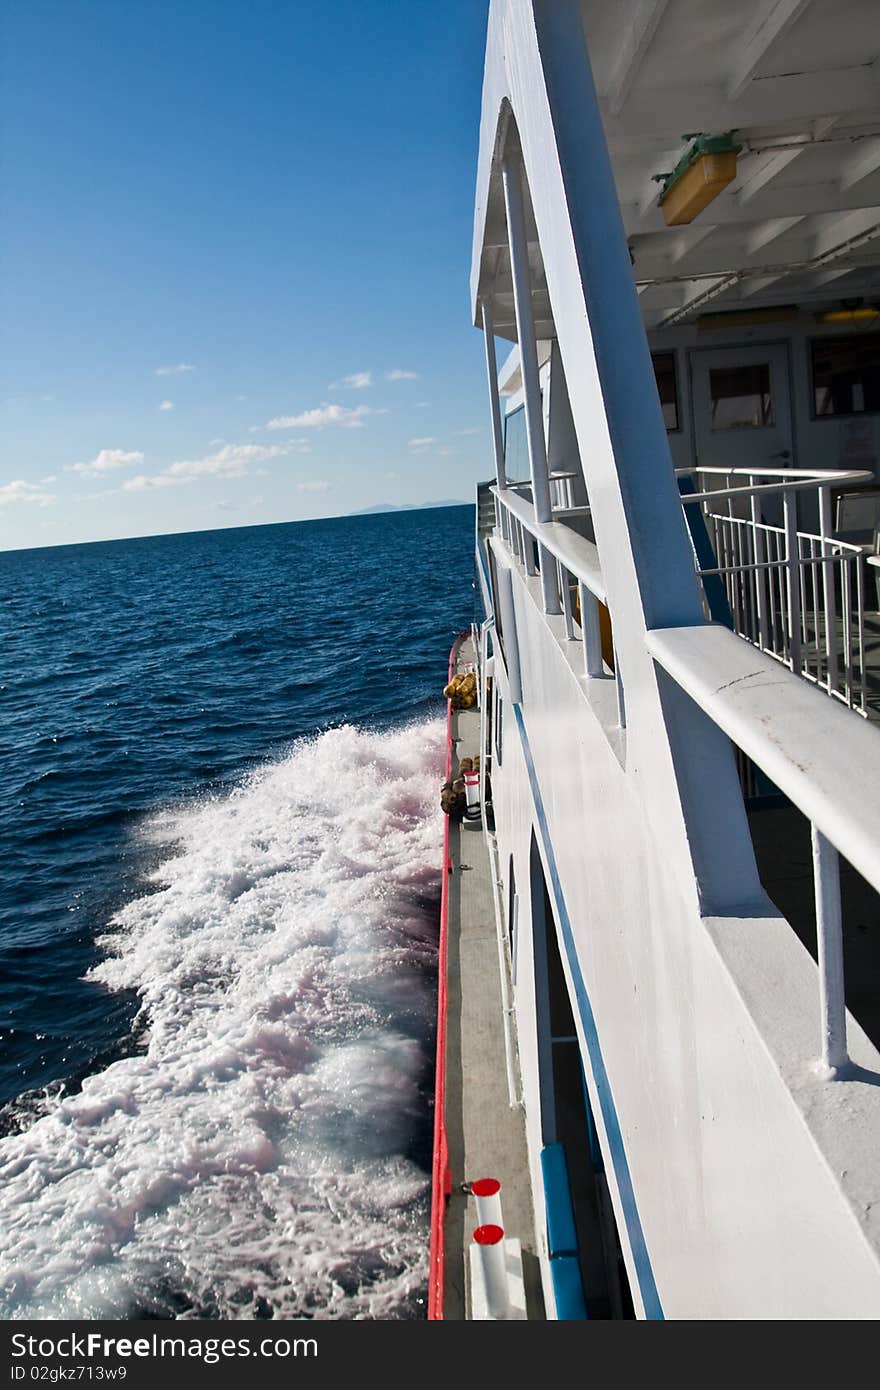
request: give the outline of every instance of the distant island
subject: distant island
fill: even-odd
[[[473,505],[473,503],[464,502],[457,499],[452,499],[413,504],[404,504],[399,506],[385,503],[379,504],[347,514],[356,516],[392,512]]]

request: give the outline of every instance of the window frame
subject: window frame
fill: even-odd
[[[880,351],[880,331],[875,329],[867,333],[841,333],[819,334],[807,338],[809,381],[810,420],[823,423],[827,422],[880,416],[880,409],[819,414],[816,408],[816,391],[814,349],[816,344],[847,340],[859,337],[876,337]]]
[[[676,425],[672,427],[665,426],[666,434],[681,434],[683,430],[681,400],[681,394],[679,382],[679,372],[678,353],[674,348],[650,349],[651,362],[659,397],[659,385],[654,364],[657,357],[670,357],[672,362],[673,386]],[[661,412],[664,403],[660,399]]]

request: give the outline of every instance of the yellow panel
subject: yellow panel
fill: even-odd
[[[689,223],[735,178],[737,157],[735,150],[718,153],[704,153],[681,176],[669,190],[661,204],[666,225],[680,225]]]

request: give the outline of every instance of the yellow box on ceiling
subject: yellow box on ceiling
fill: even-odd
[[[714,153],[700,154],[667,190],[660,200],[666,226],[689,224],[736,176],[737,156],[736,149]]]

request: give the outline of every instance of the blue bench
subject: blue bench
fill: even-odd
[[[579,1249],[564,1146],[557,1142],[545,1146],[541,1153],[541,1162],[546,1214],[548,1249],[558,1320],[584,1320],[588,1318],[583,1289],[578,1253]]]

